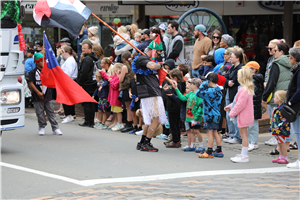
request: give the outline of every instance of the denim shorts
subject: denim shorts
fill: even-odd
[[[219,123],[212,122],[210,123],[204,123],[204,124],[203,128],[207,130],[218,130],[219,128]]]

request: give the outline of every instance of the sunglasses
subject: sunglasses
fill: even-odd
[[[222,37],[220,37],[216,36],[218,37],[214,36],[213,35],[213,39],[220,39]]]
[[[61,49],[61,53],[64,53],[66,51],[62,50]]]
[[[274,49],[275,54],[278,50]]]
[[[274,48],[267,47],[266,48],[270,51]]]

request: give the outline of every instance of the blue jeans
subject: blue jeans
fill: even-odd
[[[300,116],[298,116],[296,120],[296,122],[295,120],[292,124],[296,138],[298,146],[300,143]],[[298,148],[299,159],[300,161],[300,151]]]
[[[239,129],[237,125],[237,121],[236,120],[232,121],[230,121],[230,119],[229,115],[230,111],[229,111],[227,112],[226,113],[226,121],[228,128],[229,137],[232,138],[233,138],[240,142],[242,140],[241,138]],[[227,107],[230,103],[229,96],[229,92],[227,89],[226,98],[225,96],[226,105]]]
[[[251,126],[247,127],[247,132],[249,144],[253,144],[257,145],[258,138],[259,132],[259,125],[258,120],[254,120],[254,122]]]
[[[201,78],[201,76],[199,74],[199,69],[192,69],[192,76],[195,78]]]

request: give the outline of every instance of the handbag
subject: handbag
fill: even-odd
[[[298,114],[290,107],[286,105],[284,106],[283,107],[281,111],[282,116],[288,121],[290,122],[294,122],[297,118]]]

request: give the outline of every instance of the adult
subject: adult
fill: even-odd
[[[85,24],[82,27],[82,29],[78,37],[77,44],[77,54],[78,62],[82,61],[80,59],[82,52],[82,47],[81,43],[82,43],[84,39],[88,39],[88,26],[89,25]]]
[[[142,40],[145,40],[141,42],[137,47],[140,51],[144,52],[145,50],[149,45],[151,41],[150,36],[150,32],[147,28],[146,30],[144,29],[141,33],[142,35],[141,36]],[[139,52],[134,52],[133,55],[134,58],[138,53]]]
[[[206,28],[204,25],[200,24],[196,26],[194,32],[194,36],[196,39],[193,50],[194,54],[193,53],[192,72],[192,76],[196,78],[201,78],[198,72],[200,67],[203,65],[203,61],[201,57],[202,55],[206,55],[212,44],[212,40],[207,37]]]
[[[264,88],[266,88],[269,72],[271,66],[273,61],[275,60],[274,56],[275,52],[275,49],[276,45],[282,42],[286,42],[285,41],[284,39],[277,40],[279,39],[275,39],[271,40],[266,48],[267,48],[270,56],[267,62],[266,67],[265,75]],[[275,137],[273,136],[267,141],[265,141],[265,144],[270,145],[277,145],[277,141]],[[269,118],[271,119],[273,109],[272,106],[268,104],[268,110]]]
[[[214,60],[216,64],[215,69],[214,67],[213,72],[217,73],[222,65],[224,64],[224,53],[226,49],[224,48],[221,48],[217,49],[214,53]]]
[[[62,49],[62,55],[66,60],[61,68],[68,76],[74,80],[76,79],[78,74],[77,59],[76,57],[73,57],[73,49],[69,46],[63,46]],[[63,104],[63,108],[66,116],[62,122],[63,123],[68,123],[74,121],[75,111],[75,105],[69,105]]]
[[[299,113],[300,109],[300,61],[300,47],[294,47],[289,50],[289,60],[291,65],[293,65],[292,69],[291,70],[292,74],[292,78],[289,84],[287,94],[287,103],[293,110],[297,112],[298,115],[296,119],[292,124],[296,138],[298,144],[300,144],[300,117]],[[299,159],[294,162],[287,165],[287,167],[292,168],[300,168],[300,152],[298,149],[298,158]]]
[[[160,38],[162,38],[161,32],[159,28],[157,27],[159,26],[155,26],[151,28],[150,31],[150,38],[152,41],[159,35]],[[166,47],[164,42],[163,40],[161,41],[163,48],[163,49],[160,55],[156,60],[159,62],[163,62],[167,59],[165,59],[166,51]]]
[[[271,66],[270,67],[267,83],[265,90],[263,94],[263,103],[267,103],[270,107],[271,113],[278,105],[274,103],[274,95],[276,91],[281,90],[287,91],[288,90],[288,86],[291,79],[291,72],[290,70],[292,67],[288,58],[289,45],[286,43],[280,43],[275,46],[274,51],[274,61],[273,61]],[[286,138],[287,147],[288,145],[289,147],[289,143],[292,142],[292,138],[288,137],[290,138]],[[276,148],[269,153],[273,155],[278,153]]]
[[[223,76],[228,73],[229,69],[232,67],[232,63],[230,61],[230,57],[232,53],[235,50],[232,48],[227,48],[223,54],[224,59],[224,63],[220,68],[218,72],[218,74],[223,75]]]
[[[233,65],[225,76],[226,80],[223,87],[227,89],[226,94],[225,100],[226,102],[226,106],[227,106],[233,102],[236,95],[238,91],[239,84],[237,74],[238,72],[244,64],[242,64],[243,58],[244,56],[242,52],[238,51],[235,51],[231,54],[230,61]],[[229,116],[228,111],[226,114],[226,120],[228,128],[229,137],[222,140],[225,142],[232,143],[230,144],[237,143],[241,143],[242,138],[241,138],[239,130],[236,120],[232,121]]]
[[[221,48],[225,48],[226,49],[232,45],[234,40],[231,36],[227,34],[223,34],[221,37],[220,46]]]
[[[137,150],[152,152],[156,152],[159,150],[153,146],[150,142],[154,134],[157,127],[161,124],[166,124],[167,120],[166,118],[164,104],[161,95],[161,90],[158,79],[157,74],[157,70],[161,68],[161,64],[152,61],[149,59],[153,57],[152,53],[154,53],[154,59],[158,58],[160,53],[163,49],[161,43],[157,45],[153,45],[153,41],[149,46],[146,51],[146,55],[140,55],[134,58],[134,62],[132,64],[132,69],[136,74],[138,86],[137,87],[138,96],[141,101],[141,105],[143,118],[145,125],[143,129],[143,134],[141,140],[137,145]]]
[[[93,45],[92,48],[92,52],[94,52],[98,59],[95,63],[95,64],[98,69],[102,69],[101,62],[104,57],[104,52],[103,48],[99,45]]]
[[[175,62],[175,66],[177,67],[179,63],[185,63],[184,58],[184,41],[182,36],[179,32],[178,34],[178,29],[179,25],[178,22],[171,20],[168,24],[168,35],[169,33],[172,37],[169,43],[169,45],[166,59],[173,59]]]
[[[212,42],[211,46],[208,51],[207,54],[208,55],[214,55],[215,49],[216,51],[219,47],[220,49],[220,44],[222,33],[218,30],[214,30],[212,34]],[[206,55],[203,55],[202,58],[203,59]]]
[[[164,41],[165,48],[166,48],[164,53],[162,51],[162,54],[165,54],[169,51],[168,50],[169,46],[170,38],[165,32],[167,28],[165,24],[164,23],[160,23],[162,24],[159,24],[158,28],[160,29],[160,33],[162,37],[163,43]],[[167,55],[163,55],[161,56],[165,58],[166,56]]]
[[[96,80],[93,80],[94,64],[94,62],[98,60],[97,56],[92,51],[92,43],[87,39],[82,42],[82,52],[84,55],[83,59],[79,68],[77,81],[80,86],[91,96],[92,96],[97,86],[97,84]],[[93,128],[94,124],[94,119],[95,107],[94,103],[90,102],[85,102],[81,104],[83,105],[85,119],[84,123],[78,125],[81,125],[79,126],[89,127]]]

